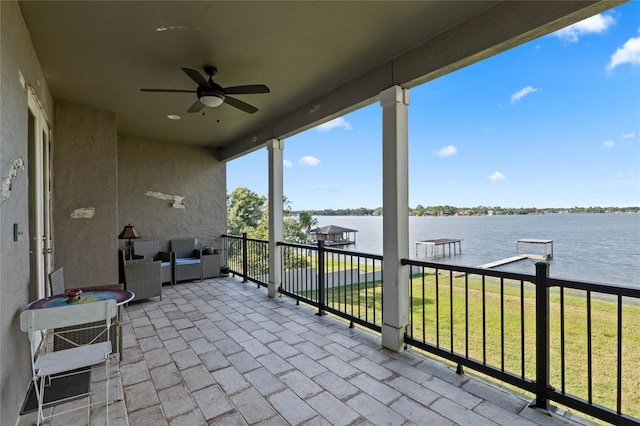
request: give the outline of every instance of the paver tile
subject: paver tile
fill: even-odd
[[[323,391],[323,388],[318,385],[314,381],[298,371],[292,371],[279,377],[280,380],[286,384],[286,386],[303,399],[306,399]]]
[[[363,391],[385,404],[387,404],[401,396],[400,392],[397,391],[387,385],[376,380],[364,373],[349,379],[349,382]]]
[[[231,395],[231,400],[237,409],[247,422],[252,424],[263,421],[276,415],[277,413],[269,403],[253,388],[248,388],[232,396]]]
[[[263,367],[262,367],[245,374],[245,378],[252,384],[261,395],[267,396],[285,389],[285,385],[282,380]]]
[[[469,409],[466,409],[460,405],[446,398],[440,398],[432,404],[430,408],[434,411],[458,424],[471,424],[481,426],[495,426],[495,423],[483,416]]]
[[[291,390],[287,389],[268,398],[269,401],[278,412],[289,422],[293,424],[298,424],[309,420],[316,416],[317,414],[310,406],[297,396],[291,391]]]
[[[338,376],[334,372],[326,371],[313,377],[314,382],[338,398],[343,400],[356,394],[361,391],[358,388],[347,381]]]
[[[348,425],[359,417],[359,414],[334,396],[325,391],[313,397],[309,398],[306,402],[333,425]]]
[[[414,423],[418,425],[454,425],[455,423],[444,417],[437,412],[421,405],[409,398],[403,396],[389,406],[396,412],[400,413]],[[468,424],[469,425],[476,425],[473,423],[462,423],[462,425]]]

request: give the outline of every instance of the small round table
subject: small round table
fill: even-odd
[[[40,309],[65,306],[70,306],[110,299],[114,299],[119,307],[117,319],[115,323],[116,334],[116,350],[119,359],[122,359],[122,355],[120,342],[121,338],[120,331],[122,311],[122,306],[126,303],[130,301],[135,297],[134,293],[128,290],[108,289],[94,289],[90,290],[83,290],[79,298],[72,298],[64,294],[61,294],[47,297],[31,302],[26,308],[26,310]]]
[[[121,305],[130,301],[135,297],[134,293],[128,290],[106,289],[96,289],[94,290],[83,290],[81,295],[77,299],[73,299],[63,294],[46,297],[32,302],[25,308],[28,310],[73,305],[73,304],[88,303],[104,300],[112,299],[116,300],[117,305]]]

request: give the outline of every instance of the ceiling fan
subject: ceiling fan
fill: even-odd
[[[250,85],[236,86],[224,88],[217,84],[212,80],[212,76],[217,73],[217,68],[210,66],[204,66],[204,71],[209,77],[208,81],[200,72],[193,69],[182,67],[181,68],[192,80],[198,84],[197,90],[165,89],[139,89],[144,92],[162,92],[185,93],[196,93],[198,98],[191,106],[187,112],[194,113],[201,111],[204,107],[218,107],[224,102],[247,113],[252,114],[258,111],[258,108],[232,97],[227,95],[269,93],[270,91],[266,85]]]

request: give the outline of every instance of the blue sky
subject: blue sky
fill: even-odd
[[[511,207],[638,206],[640,202],[640,1],[634,1],[496,56],[410,90],[409,123],[409,205],[498,206]],[[382,205],[381,111],[378,102],[285,140],[284,192],[295,210],[334,208],[378,207]],[[227,163],[227,190],[245,186],[263,196],[268,194],[268,155],[266,147]]]

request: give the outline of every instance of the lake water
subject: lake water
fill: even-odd
[[[554,241],[554,256],[550,263],[550,275],[553,277],[640,287],[640,214],[549,214],[543,215],[493,216],[467,217],[458,216],[446,217],[409,217],[409,256],[414,259],[474,267],[516,255],[516,239],[549,239]],[[357,245],[345,246],[347,250],[382,255],[382,217],[362,216],[318,216],[318,225],[323,226],[332,224],[359,230],[356,236]],[[438,238],[449,238],[462,239],[462,254],[435,258],[425,256],[425,246],[420,245],[417,257],[415,241]],[[497,269],[519,273],[535,274],[535,260],[523,260],[503,266]],[[542,247],[528,245],[525,253],[542,254]]]

